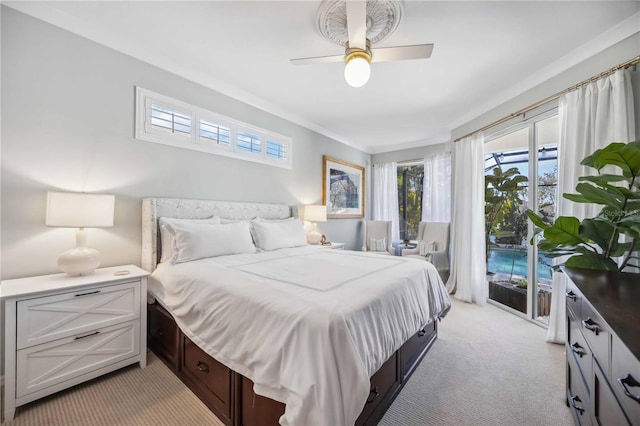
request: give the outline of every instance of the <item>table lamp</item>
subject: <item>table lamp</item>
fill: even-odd
[[[308,244],[316,245],[320,243],[322,236],[317,230],[317,222],[326,222],[327,218],[326,213],[326,206],[322,205],[304,205],[300,207],[300,219],[311,222],[312,224],[312,229],[307,235],[307,240]]]
[[[46,225],[58,227],[73,227],[78,228],[76,232],[76,247],[61,254],[58,259],[58,265],[61,270],[71,275],[82,275],[92,273],[100,264],[99,252],[86,246],[86,233],[85,228],[96,227],[113,227],[115,196],[110,194],[96,194],[61,192],[50,192],[47,195]]]

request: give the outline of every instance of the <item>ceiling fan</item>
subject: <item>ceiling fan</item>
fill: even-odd
[[[425,44],[378,48],[371,48],[372,44],[377,43],[389,36],[397,26],[401,18],[402,12],[402,1],[390,0],[324,0],[321,5],[318,12],[318,27],[323,36],[329,40],[345,48],[344,55],[291,59],[290,62],[295,65],[301,65],[338,62],[345,61],[345,78],[348,84],[353,87],[360,87],[367,83],[370,76],[370,63],[430,58],[434,44]]]

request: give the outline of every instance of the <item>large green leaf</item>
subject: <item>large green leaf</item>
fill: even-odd
[[[533,210],[527,208],[526,212],[525,212],[533,224],[537,227],[542,229],[546,229],[550,227],[550,225],[546,224],[542,219],[541,217],[536,214]]]
[[[575,194],[563,193],[563,198],[564,198],[577,203],[591,203],[591,201],[590,201],[582,195],[580,194]]]
[[[587,181],[595,183],[595,184],[605,186],[603,185],[609,184],[613,182],[625,182],[629,183],[630,179],[626,177],[621,175],[607,174],[600,174],[602,175],[590,176],[583,176],[578,178],[579,181]]]
[[[569,258],[564,264],[568,267],[572,267],[588,269],[593,269],[611,271],[617,271],[619,266],[611,259],[603,256],[597,253],[591,253],[589,254],[578,254]]]
[[[613,238],[612,246],[612,250],[617,249],[619,235],[614,225],[610,222],[598,219],[586,219],[581,222],[580,231],[581,236],[585,237],[593,241],[605,251],[610,243]]]
[[[616,192],[605,189],[603,189],[587,183],[579,183],[576,187],[577,191],[585,197],[589,202],[602,205],[606,205],[614,207],[619,206],[621,207],[624,200],[624,197],[620,194]]]
[[[576,245],[587,242],[579,235],[579,229],[580,223],[576,217],[559,216],[556,220],[553,225],[545,229],[544,234],[545,239],[552,243],[566,245]]]
[[[610,257],[619,257],[624,255],[627,251],[631,249],[633,243],[629,242],[627,243],[620,243],[615,250],[610,253]]]
[[[627,172],[637,176],[640,172],[640,141],[626,143],[612,143],[605,147],[596,151],[591,155],[584,159],[581,164],[593,167],[599,170],[608,165],[613,165],[621,168],[623,172]]]

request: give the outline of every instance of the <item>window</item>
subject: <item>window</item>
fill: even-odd
[[[270,157],[279,159],[284,160],[287,158],[286,145],[277,141],[267,140],[267,156]]]
[[[162,106],[152,104],[151,109],[151,125],[157,128],[170,130],[173,134],[177,132],[187,134],[191,133],[191,117],[169,109],[161,107]]]
[[[292,142],[290,138],[235,120],[136,86],[136,139],[220,155],[291,169],[292,165]]]
[[[406,239],[413,240],[417,239],[418,233],[418,229],[422,216],[423,181],[424,177],[424,164],[420,163],[401,165],[397,167],[398,196],[400,227],[400,240]]]
[[[487,269],[489,276],[489,299],[508,306],[538,321],[547,324],[549,319],[552,284],[552,258],[547,256],[545,252],[528,243],[533,231],[533,225],[528,219],[525,212],[528,208],[534,210],[549,224],[555,220],[556,192],[558,172],[557,152],[559,133],[559,118],[554,109],[501,130],[494,135],[487,134],[485,145],[485,236]]]
[[[253,153],[261,153],[261,141],[260,136],[246,132],[238,131],[237,136],[237,150]]]
[[[230,128],[202,119],[200,121],[200,128],[199,137],[201,142],[213,143],[225,146],[230,148],[231,140],[230,136],[231,134]]]

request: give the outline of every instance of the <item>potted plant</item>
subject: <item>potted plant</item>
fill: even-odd
[[[591,203],[604,206],[597,216],[580,221],[577,217],[559,216],[552,225],[545,224],[541,217],[529,209],[526,213],[536,227],[536,235],[542,233],[543,238],[538,242],[538,248],[549,257],[570,256],[563,264],[568,267],[628,272],[632,269],[639,269],[638,265],[631,262],[639,260],[636,252],[640,247],[640,141],[625,143],[612,143],[582,160],[581,164],[596,169],[599,175],[580,177],[576,188],[577,194],[563,194],[563,197],[577,203]],[[607,166],[615,166],[617,173],[600,173]],[[625,236],[621,241],[621,235]],[[614,259],[620,259],[619,263]]]

